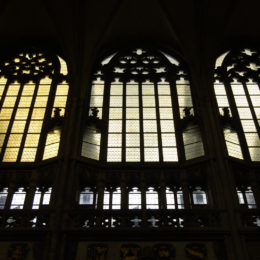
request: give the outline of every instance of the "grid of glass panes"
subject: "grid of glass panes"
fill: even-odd
[[[159,209],[158,192],[154,190],[154,188],[149,186],[148,191],[146,191],[146,209]]]
[[[198,186],[197,188],[196,186],[192,193],[193,204],[196,205],[206,205],[207,203],[207,196],[205,192],[206,191],[203,191],[201,187]]]
[[[36,154],[46,108],[50,87],[50,85],[43,85],[41,81],[38,86],[31,82],[23,85],[16,83],[11,84],[7,87],[7,91],[3,101],[0,118],[3,119],[8,119],[4,122],[10,126],[5,130],[9,131],[9,135],[6,135],[7,140],[5,151],[3,157],[3,162],[14,162],[18,160],[28,162],[34,161]],[[19,152],[20,151],[21,158],[18,158]],[[15,119],[11,123],[11,118]],[[44,79],[44,81],[49,80],[51,79]]]
[[[202,140],[200,130],[198,125],[190,124],[184,129],[183,133],[183,137],[185,153],[186,160],[187,160],[199,157],[204,155],[204,149]],[[185,116],[185,112],[184,112],[186,109],[190,111],[190,115],[194,115],[192,98],[190,88],[189,81],[185,80],[182,77],[180,80],[176,81],[176,86],[178,97],[180,116],[183,119]]]
[[[173,190],[168,187],[166,189],[166,197],[167,209],[184,209],[184,204],[183,193],[181,189],[179,188],[174,188]]]
[[[237,188],[237,192],[239,203],[239,204],[243,204],[248,206],[248,208],[255,208],[257,207],[256,204],[253,192],[251,188],[252,187],[246,187],[246,189],[241,190]]]
[[[97,132],[97,129],[93,126],[89,125],[85,128],[83,136],[82,150],[81,154],[86,157],[97,160],[99,159],[100,151],[100,149],[101,133]],[[92,82],[91,92],[90,103],[89,116],[92,116],[92,109],[97,108],[99,111],[97,117],[102,120],[103,97],[104,93],[104,83],[100,78]]]
[[[52,117],[54,117],[54,112],[55,108],[59,108],[60,110],[60,116],[64,116],[69,88],[69,86],[66,81],[63,81],[63,82],[57,85],[54,101],[52,108]],[[56,131],[54,130],[53,132],[49,132],[46,139],[45,147],[43,156],[43,160],[55,157],[59,154],[58,153],[60,141],[61,132],[60,131]],[[64,70],[63,67],[62,70]]]
[[[5,85],[6,79],[2,77],[0,80],[0,108],[0,149],[1,157],[3,162],[14,162],[18,161],[25,162],[31,162],[35,161],[41,133],[48,101],[51,97],[49,96],[52,79],[46,77],[40,80],[39,84],[29,82],[23,85],[17,82],[14,82],[6,86]],[[53,133],[48,133],[43,159],[46,159],[57,156],[60,139],[60,133]],[[54,100],[53,107],[57,107],[61,108],[61,115],[64,115],[69,86],[65,81],[57,86],[56,93]],[[67,71],[66,63],[61,59],[62,60],[61,69],[63,71]]]
[[[173,117],[172,100],[172,95],[169,82],[162,81],[157,83],[158,93],[159,107],[160,129],[161,133],[162,149],[163,161],[178,161],[178,157],[176,143],[175,130]]]
[[[8,193],[8,188],[2,188],[4,189],[0,190],[0,209],[4,209]]]
[[[253,112],[250,108],[249,102],[251,101],[254,108],[256,108],[255,112],[258,110],[259,113],[260,101],[260,91],[259,87],[256,83],[252,82],[248,82],[243,87],[243,84],[235,81],[231,83],[231,86],[236,105],[240,119],[247,143],[252,162],[253,161],[260,161],[260,139],[259,137],[260,133],[258,133],[257,129],[259,123],[254,121],[254,117]],[[246,92],[248,92],[248,97],[246,93]],[[257,115],[259,119],[260,115]]]
[[[116,81],[111,83],[110,90],[109,114],[109,116],[108,137],[107,150],[107,161],[111,162],[122,161],[122,124],[123,120],[122,119],[123,97],[123,83],[119,82],[120,81]]]
[[[126,84],[126,102],[125,109],[126,113],[125,130],[126,134],[125,134],[126,156],[126,161],[128,162],[135,161],[137,162],[141,160],[140,149],[140,111],[139,106],[140,108],[139,99],[139,88],[138,83],[132,81],[132,82]]]
[[[33,204],[32,208],[35,209],[39,209],[41,205],[49,205],[50,201],[52,188],[44,189],[38,188],[37,186],[34,197]]]
[[[114,190],[107,190],[107,188],[104,192],[103,209],[120,209],[121,207],[121,192],[120,188],[117,188],[117,189],[113,191]]]
[[[129,209],[141,209],[141,192],[137,189],[139,188],[134,187],[129,193],[129,198],[128,203]]]
[[[229,156],[235,157],[236,158],[243,159],[243,157],[239,140],[238,136],[236,131],[230,127],[226,126],[224,129],[224,136]],[[228,108],[230,112],[230,116],[232,116],[232,115],[224,84],[216,80],[214,84],[214,88],[217,101],[219,109],[219,113],[223,116],[223,110],[224,108]],[[242,111],[241,109],[240,112]]]
[[[18,188],[18,190],[13,194],[11,204],[10,209],[23,209],[25,199],[26,195],[26,190],[25,192],[24,188]]]

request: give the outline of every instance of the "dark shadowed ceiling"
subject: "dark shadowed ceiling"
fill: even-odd
[[[176,50],[194,69],[202,63],[213,63],[217,55],[231,47],[245,43],[260,44],[260,28],[259,15],[260,5],[259,0],[121,0],[2,0],[0,6],[0,31],[1,39],[0,43],[2,52],[10,46],[26,40],[46,43],[59,48],[61,53],[68,62],[69,67],[72,73],[82,72],[90,68],[99,55],[133,42],[145,42],[164,47],[170,50]]]

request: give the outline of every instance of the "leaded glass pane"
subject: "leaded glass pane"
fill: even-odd
[[[129,162],[139,162],[140,160],[140,148],[128,148],[127,146],[126,151],[126,161]]]
[[[138,120],[126,120],[126,132],[139,132],[140,130],[140,125]]]
[[[177,148],[167,148],[163,147],[163,161],[178,161],[178,159]]]
[[[138,134],[126,134],[126,147],[139,147],[140,145],[140,135]]]
[[[146,132],[157,132],[157,121],[155,120],[143,120],[143,131]]]
[[[110,162],[120,162],[122,159],[122,149],[120,148],[108,148],[107,151],[107,161]]]
[[[157,133],[155,134],[146,134],[145,132],[144,137],[144,146],[147,147],[153,147],[158,146],[158,138]]]
[[[122,134],[109,134],[108,137],[108,146],[111,147],[118,147],[122,146]]]
[[[147,162],[158,162],[159,160],[159,153],[158,148],[144,148],[144,160]]]

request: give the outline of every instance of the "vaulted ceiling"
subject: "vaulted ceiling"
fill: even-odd
[[[256,0],[186,0],[179,1],[175,0],[41,0],[0,0],[0,40],[1,52],[10,45],[14,45],[27,39],[32,41],[45,42],[51,45],[59,47],[64,57],[70,57],[68,61],[69,66],[73,72],[86,70],[91,67],[99,55],[106,52],[133,42],[146,42],[165,47],[170,50],[176,50],[190,65],[195,67],[202,63],[213,63],[217,55],[231,47],[245,43],[260,44],[260,25],[259,18],[260,2]]]

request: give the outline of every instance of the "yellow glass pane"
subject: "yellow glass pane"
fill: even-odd
[[[38,89],[37,96],[48,96],[50,91],[50,85],[46,85],[40,84],[42,85],[39,85]]]
[[[17,106],[22,107],[30,107],[31,105],[32,100],[32,96],[24,96],[20,98],[19,105]]]
[[[126,148],[126,161],[129,162],[139,162],[140,160],[140,148]]]
[[[219,107],[229,107],[229,103],[227,97],[225,96],[216,96],[217,102]]]
[[[14,107],[17,97],[5,97],[3,105],[3,107]]]
[[[2,95],[5,87],[4,85],[0,85],[0,99]]]
[[[110,96],[110,107],[122,107],[122,96]]]
[[[139,119],[139,108],[126,108],[126,119]]]
[[[143,118],[146,119],[156,119],[156,112],[155,108],[143,108]]]
[[[158,148],[144,148],[144,159],[146,162],[159,161],[159,153]]]
[[[173,132],[175,131],[174,128],[173,120],[161,120],[160,122],[161,128],[161,132]]]
[[[138,120],[126,120],[126,132],[138,132],[140,131],[140,127],[139,122]]]
[[[164,148],[162,149],[163,151],[163,161],[168,161],[177,162],[178,160],[178,156],[177,149],[175,148]]]
[[[140,145],[140,135],[138,134],[126,134],[126,147],[139,147]]]
[[[242,125],[244,132],[257,132],[256,129],[255,125],[253,120],[241,120]]]
[[[42,125],[42,121],[31,121],[29,126],[28,133],[40,133],[41,131]]]
[[[0,121],[0,133],[6,133],[7,131],[7,129],[9,125],[9,121]]]
[[[7,145],[7,147],[19,147],[21,143],[22,137],[24,135],[20,134],[10,134]]]
[[[23,133],[24,131],[25,126],[26,122],[27,121],[14,121],[11,131],[11,133]]]
[[[102,107],[103,103],[103,96],[91,96],[90,105],[90,107],[100,107],[98,108]]]
[[[154,85],[152,84],[142,84],[142,95],[154,95]]]
[[[158,138],[157,134],[144,134],[144,145],[145,147],[149,147],[158,146]]]
[[[24,85],[22,93],[22,96],[32,96],[34,94],[35,86],[34,84],[28,84]]]
[[[93,84],[92,87],[91,91],[91,95],[103,95],[104,91],[104,85],[102,84]]]
[[[216,96],[217,95],[226,95],[226,91],[224,85],[222,84],[214,84],[214,88]]]
[[[58,133],[49,133],[46,140],[46,146],[52,144],[61,142],[60,141],[60,134]]]
[[[143,131],[146,132],[157,132],[157,121],[155,120],[143,120]]]
[[[159,106],[162,107],[171,107],[172,105],[171,96],[159,96]]]
[[[235,84],[235,85],[231,83],[231,87],[234,95],[245,95],[244,88],[242,84]]]
[[[111,147],[120,147],[122,144],[122,134],[109,134],[108,137],[108,146]]]
[[[259,146],[260,148],[260,139],[257,133],[246,133],[245,135],[248,146]]]
[[[173,112],[172,108],[161,108],[159,109],[160,113],[160,118],[163,119],[173,119]]]
[[[122,132],[122,120],[109,120],[109,132],[119,133]]]
[[[40,84],[47,84],[47,85],[51,84],[52,81],[53,80],[47,77],[46,77],[42,79],[41,78]]]
[[[59,143],[55,143],[53,144],[52,144],[45,146],[44,154],[43,156],[43,160],[44,160],[55,157],[58,155],[59,145]]]
[[[154,96],[144,96],[142,97],[143,101],[143,106],[146,107],[155,107],[155,100]]]
[[[46,109],[44,108],[34,108],[33,110],[32,117],[30,118],[35,119],[43,119],[45,114]]]
[[[57,96],[61,95],[62,96],[66,96],[68,95],[69,87],[67,83],[65,81],[64,84],[60,84],[57,86],[56,95]]]
[[[110,108],[109,111],[109,119],[122,119],[122,108]]]
[[[25,142],[25,145],[23,146],[28,147],[37,147],[38,145],[39,140],[40,136],[39,134],[27,134]]]
[[[237,107],[241,107],[243,106],[247,107],[249,106],[248,103],[246,96],[234,96],[234,97]]]
[[[67,97],[65,96],[66,97],[60,96],[56,96],[55,98],[54,105],[52,106],[57,107],[65,107],[66,105]]]
[[[121,158],[122,156],[122,149],[120,148],[108,148],[107,151],[107,161],[110,162],[118,162],[122,160]]]
[[[112,84],[111,87],[110,91],[110,95],[122,95],[123,93],[123,86],[122,84],[118,84],[116,85]]]
[[[6,148],[3,160],[3,162],[15,162],[17,159],[18,154],[19,150],[19,148]]]
[[[129,107],[139,107],[139,97],[137,96],[127,96],[126,99],[126,106]]]
[[[260,106],[260,95],[258,96],[252,96],[251,94],[251,100],[254,107],[256,106]]]
[[[0,111],[0,117],[1,121],[3,119],[10,119],[12,115],[13,109],[6,109],[2,108]]]
[[[7,94],[5,95],[10,96],[17,96],[20,88],[20,85],[18,84],[14,85],[16,84],[11,84],[13,85],[9,85],[7,92]]]
[[[175,146],[176,146],[176,141],[175,134],[163,134],[161,135],[162,139],[162,146],[166,147]]]
[[[36,151],[37,153],[37,148],[24,148],[23,151],[21,159],[22,162],[31,162],[35,161]]]
[[[138,84],[127,84],[126,87],[126,95],[138,95]]]
[[[29,109],[19,109],[21,108],[17,109],[15,117],[15,120],[27,119],[29,111]]]
[[[260,95],[260,89],[257,83],[252,83],[254,84],[247,83],[247,87],[250,95]]]
[[[5,85],[7,81],[7,79],[3,77],[0,77],[0,83],[1,85]]]
[[[46,107],[47,103],[48,97],[44,96],[37,96],[35,102],[34,107]]]
[[[260,161],[260,148],[258,147],[253,147],[249,148],[249,151],[251,158],[252,161]]]
[[[191,93],[190,90],[190,86],[185,84],[186,85],[178,84],[176,86],[178,96],[183,95],[189,95],[190,97]]]
[[[238,108],[238,112],[241,119],[252,119],[252,114],[250,108]]]
[[[170,88],[169,84],[162,84],[158,83],[158,95],[171,95]]]
[[[0,134],[0,147],[2,147],[5,139],[5,134]]]
[[[178,96],[179,106],[184,107],[189,107],[193,106],[191,96]]]

